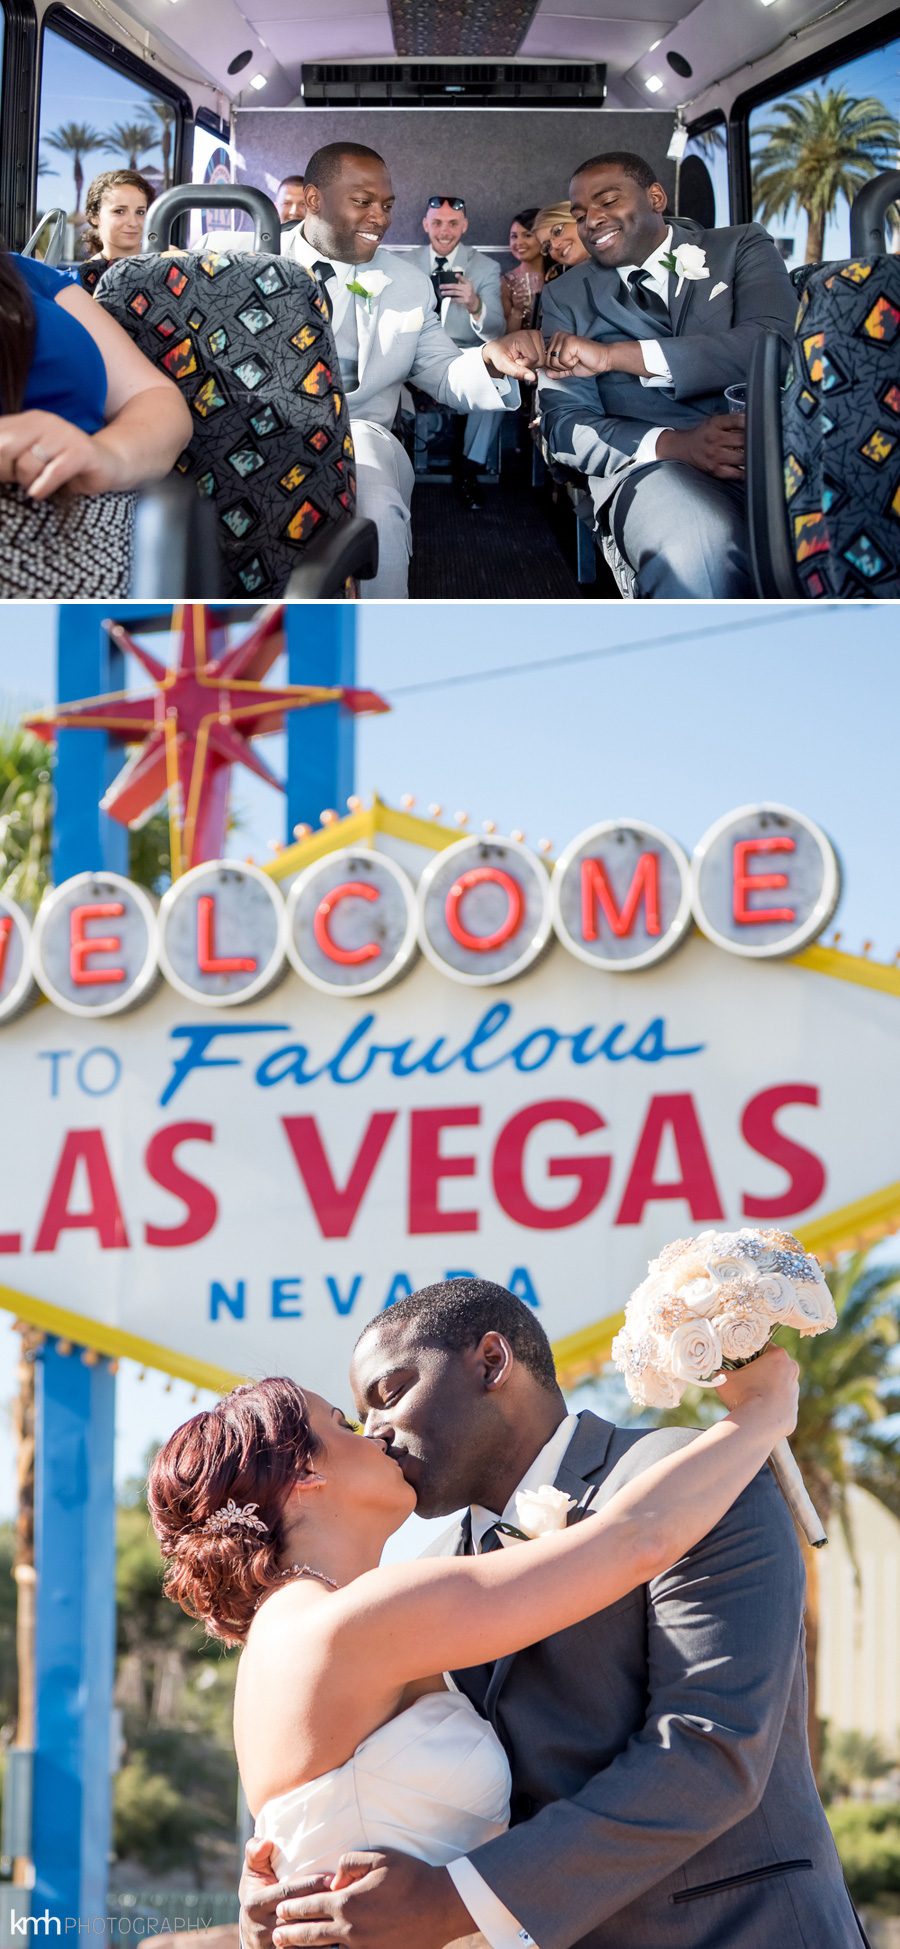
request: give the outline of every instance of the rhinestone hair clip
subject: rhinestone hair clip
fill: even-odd
[[[256,1532],[262,1535],[268,1535],[269,1527],[258,1515],[258,1504],[237,1505],[232,1498],[225,1505],[211,1514],[198,1528],[198,1534],[213,1535],[243,1530]]]

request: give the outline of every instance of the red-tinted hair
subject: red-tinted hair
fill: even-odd
[[[305,1396],[295,1381],[275,1376],[235,1390],[210,1411],[198,1414],[177,1430],[155,1457],[148,1480],[148,1502],[152,1524],[166,1561],[164,1592],[190,1615],[204,1622],[208,1632],[229,1644],[242,1643],[261,1598],[282,1581],[278,1562],[284,1546],[282,1518],[285,1500],[298,1475],[304,1472],[322,1445],[311,1430]],[[252,1503],[267,1532],[239,1526],[203,1534],[203,1523],[232,1499],[240,1508]]]

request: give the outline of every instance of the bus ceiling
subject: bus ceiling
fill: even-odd
[[[449,12],[440,0],[368,0],[327,8],[315,0],[174,0],[164,10],[158,0],[81,0],[80,15],[110,33],[119,24],[123,46],[152,62],[189,92],[196,106],[227,114],[228,104],[259,108],[311,107],[598,108],[673,112],[683,105],[690,121],[729,106],[744,91],[844,38],[898,22],[898,11],[881,0],[690,0],[480,0],[478,7]]]

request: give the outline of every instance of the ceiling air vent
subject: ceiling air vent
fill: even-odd
[[[303,64],[301,79],[301,97],[306,106],[507,107],[601,107],[606,95],[606,65],[587,63],[398,62],[390,63]]]

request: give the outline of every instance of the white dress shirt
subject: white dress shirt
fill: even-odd
[[[644,262],[642,266],[624,265],[618,267],[620,279],[632,295],[628,282],[630,274],[640,267],[648,273],[646,286],[668,305],[669,270],[661,263],[661,258],[671,252],[673,237],[672,230],[670,226],[661,244]],[[641,375],[640,383],[647,388],[671,386],[672,376],[659,340],[640,340],[647,376]],[[630,464],[635,467],[655,460],[658,438],[663,429],[653,427],[643,437]]]
[[[450,1863],[447,1870],[477,1929],[485,1936],[492,1949],[537,1949],[533,1939],[484,1880],[466,1855]],[[479,1553],[486,1532],[499,1520],[516,1524],[516,1495],[522,1490],[539,1488],[543,1484],[553,1484],[578,1425],[578,1415],[569,1413],[536,1457],[502,1512],[492,1511],[480,1505],[472,1505],[470,1513],[473,1548]]]
[[[469,314],[474,329],[478,330],[483,321],[484,309],[484,300],[477,292],[478,308],[474,314]],[[439,253],[445,257],[444,270],[448,271],[454,268],[459,247],[458,243],[449,254]],[[445,324],[449,306],[455,301],[451,298],[439,300],[441,325]],[[437,254],[432,246],[430,250],[429,276],[433,276],[437,266]]]
[[[335,275],[327,280],[324,287],[329,298],[332,328],[335,332],[339,329],[353,297],[347,288],[348,284],[356,279],[358,270],[367,268],[327,258],[323,252],[316,249],[307,241],[302,223],[289,233],[290,255],[311,270],[315,262],[329,262],[332,266]]]

